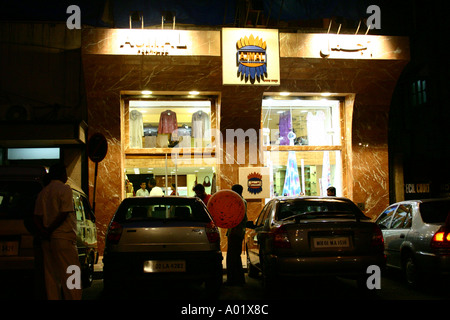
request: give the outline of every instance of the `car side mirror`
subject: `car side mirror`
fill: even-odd
[[[257,228],[256,227],[253,221],[247,221],[246,224],[246,228],[253,229]]]

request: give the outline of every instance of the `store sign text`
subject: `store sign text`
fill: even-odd
[[[120,42],[120,49],[121,53],[126,54],[149,55],[184,55],[187,48],[187,44],[179,32],[171,32],[170,30],[166,30],[146,37],[148,38],[128,36]]]
[[[430,184],[428,183],[419,184],[421,183],[417,184],[405,184],[405,193],[409,194],[418,193],[430,193]]]

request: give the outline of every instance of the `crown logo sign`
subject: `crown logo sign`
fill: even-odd
[[[267,57],[266,53],[267,45],[265,41],[261,38],[257,37],[255,38],[252,33],[249,37],[246,36],[238,40],[236,44],[237,52],[238,76],[240,75],[243,78],[259,79],[260,80],[263,76],[267,76]]]
[[[255,179],[262,180],[262,175],[260,173],[254,172],[252,173],[250,173],[247,178],[250,180],[251,179]]]
[[[246,35],[245,37],[240,39],[236,44],[238,49],[240,49],[247,46],[256,46],[264,50],[266,50],[266,42],[261,39],[258,37],[255,39],[252,33],[248,39]]]

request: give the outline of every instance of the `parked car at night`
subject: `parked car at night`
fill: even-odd
[[[37,231],[33,221],[34,208],[37,195],[43,189],[45,182],[46,169],[41,166],[1,166],[0,171],[0,270],[3,274],[19,272],[22,277],[27,273],[37,281],[37,277],[43,277],[42,270],[42,254],[40,250],[39,238],[35,236]],[[72,188],[74,207],[77,218],[77,244],[82,274],[83,287],[88,287],[92,284],[94,273],[94,265],[98,261],[97,238],[97,229],[95,223],[95,217],[86,195],[70,178],[67,182]]]
[[[376,222],[382,231],[385,242],[385,251],[387,258],[387,266],[404,271],[406,282],[412,286],[419,285],[425,274],[450,275],[450,198],[444,199],[411,200],[395,203],[391,205],[379,215]]]
[[[282,197],[270,200],[265,206],[255,222],[249,221],[246,227],[253,229],[246,235],[246,242],[249,276],[253,276],[261,272],[264,286],[269,287],[280,282],[281,278],[291,278],[309,276],[344,276],[356,279],[361,287],[366,288],[367,272],[368,266],[375,265],[383,269],[385,265],[383,238],[380,228],[367,217],[363,213],[351,200],[345,198],[327,197]]]
[[[207,293],[218,294],[221,288],[223,275],[222,264],[222,255],[220,247],[220,234],[203,202],[197,198],[177,196],[152,196],[150,197],[137,197],[124,199],[113,216],[107,232],[103,262],[104,287],[106,291],[125,287],[131,285],[150,283],[154,281],[160,283],[171,280],[204,282]]]

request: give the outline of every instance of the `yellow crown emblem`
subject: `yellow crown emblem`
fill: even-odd
[[[250,37],[248,37],[246,36],[237,41],[236,45],[238,49],[241,49],[242,47],[251,46],[256,46],[261,48],[265,50],[266,48],[266,41],[264,41],[258,37],[255,39],[253,35],[251,33]]]

